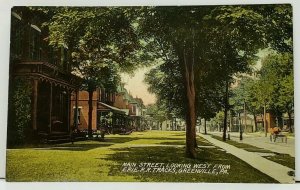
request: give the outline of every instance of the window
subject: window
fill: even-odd
[[[77,122],[79,126],[81,123],[81,109],[83,108],[79,107],[77,109]],[[73,111],[74,109],[74,126],[76,126],[76,109],[74,106]]]
[[[51,63],[55,65],[59,65],[59,55],[58,57],[59,51],[57,50],[58,49],[51,46],[48,46],[50,64]]]
[[[136,105],[132,105],[132,112],[135,113],[136,111]]]
[[[11,55],[12,59],[20,59],[22,54],[22,46],[24,34],[24,25],[21,21],[21,19],[15,12],[12,17],[11,34]]]
[[[40,60],[41,58],[41,35],[39,30],[38,32],[38,27],[34,25],[31,25],[30,32],[30,59],[33,60]]]
[[[100,89],[102,90],[99,90],[100,95],[99,97],[101,102],[105,102],[104,103],[112,105],[113,102],[115,102],[115,93],[111,91],[104,89]]]

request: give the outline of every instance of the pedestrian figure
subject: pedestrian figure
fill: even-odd
[[[281,133],[281,129],[278,127],[273,127],[275,128],[271,128],[270,140],[272,141],[274,138],[274,143],[276,139],[276,135],[277,135]]]

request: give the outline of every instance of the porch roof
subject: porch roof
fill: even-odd
[[[29,61],[27,62],[23,62],[15,63],[13,66],[13,75],[16,76],[21,76],[30,78],[34,78],[38,79],[42,81],[48,81],[55,84],[56,85],[62,86],[62,87],[75,90],[76,89],[80,86],[83,80],[83,79],[70,73],[64,71],[59,68],[55,65],[47,62],[37,61]]]
[[[124,114],[125,116],[126,112],[120,109],[113,106],[111,106],[102,102],[98,102],[98,104],[100,104],[103,108],[104,106],[104,109],[100,107],[99,109],[99,106],[97,110],[104,111],[110,110],[114,112],[121,113],[119,114]]]

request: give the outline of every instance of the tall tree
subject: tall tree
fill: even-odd
[[[293,79],[294,81],[293,73],[290,74],[282,78],[281,82],[280,80],[280,85],[278,101],[275,104],[279,106],[280,107],[282,111],[286,112],[288,115],[288,127],[291,133],[292,132],[294,131],[292,125],[292,115],[294,111],[294,84]]]
[[[280,116],[283,113],[287,113],[289,117],[288,127],[292,132],[291,120],[291,116],[293,112],[294,103],[293,74],[293,61],[291,53],[282,53],[272,52],[263,59],[261,69],[257,72],[258,76],[256,77],[245,76],[240,78],[240,82],[238,86],[233,89],[234,95],[232,99],[234,103],[236,108],[240,109],[241,103],[245,100],[247,104],[247,109],[254,115],[255,125],[256,127],[256,114],[263,112],[264,124],[265,136],[267,136],[268,129],[266,122],[266,112],[279,113]]]
[[[292,53],[293,51],[293,15],[292,8],[291,4],[276,4],[278,5],[274,5],[254,6],[253,9],[254,9],[260,13],[264,17],[265,23],[265,29],[266,33],[265,37],[271,48],[279,52],[286,53]]]
[[[269,109],[277,109],[281,110],[289,115],[289,119],[288,126],[292,133],[291,119],[291,115],[293,112],[294,105],[293,74],[293,57],[291,53],[285,53],[277,54],[279,53],[274,53],[265,57],[265,58],[262,62],[262,67],[259,73],[260,74],[259,79],[261,86],[259,87],[262,92],[256,97],[260,98],[265,97],[268,101]]]
[[[257,82],[258,79],[257,79],[252,76],[244,76],[246,75],[239,77],[238,82],[239,80],[238,85],[232,88],[233,95],[230,100],[232,105],[234,105],[232,108],[235,113],[240,113],[242,110],[243,105],[246,104],[246,108],[254,117],[254,128],[252,129],[254,132],[257,128],[256,118],[257,114],[261,112],[262,107],[257,100],[256,95],[254,94],[258,93],[255,91],[257,90],[255,86]]]
[[[74,72],[83,77],[84,81],[83,88],[89,92],[89,120],[88,125],[89,137],[92,133],[92,101],[93,93],[96,88],[109,86],[112,90],[120,79],[118,71],[132,71],[137,65],[134,60],[136,57],[139,47],[139,42],[132,24],[132,18],[130,12],[130,8],[104,7],[63,7],[56,11],[48,24],[50,32],[50,44],[56,46],[62,43],[69,48],[71,67]]]
[[[214,72],[217,79],[219,75],[223,80],[228,77],[237,72],[243,72],[247,66],[246,58],[251,58],[254,54],[263,44],[262,30],[263,22],[263,17],[258,13],[248,7],[238,6],[220,6],[218,7],[208,6],[206,7],[156,7],[146,8],[141,24],[142,31],[146,34],[148,41],[157,43],[160,50],[169,63],[178,63],[178,73],[181,77],[181,83],[183,86],[183,98],[186,122],[187,126],[186,133],[186,156],[192,158],[196,155],[195,148],[195,128],[197,113],[196,102],[197,92],[195,84],[198,73],[205,71],[206,66],[207,67],[220,72]],[[224,62],[224,58],[230,59],[232,57],[239,61],[233,61],[227,64]],[[223,69],[231,66],[232,69],[225,70]],[[226,76],[221,74],[226,72]],[[233,51],[226,51],[228,49]]]

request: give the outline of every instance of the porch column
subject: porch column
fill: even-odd
[[[49,105],[49,133],[53,132],[52,131],[52,108],[53,104],[52,103],[53,99],[52,95],[53,97],[53,85],[54,84],[50,83],[50,90]]]
[[[33,80],[32,84],[33,82],[32,95],[32,114],[31,112],[32,116],[32,128],[36,133],[37,129],[37,106],[38,90],[38,81],[37,79],[33,79]]]

